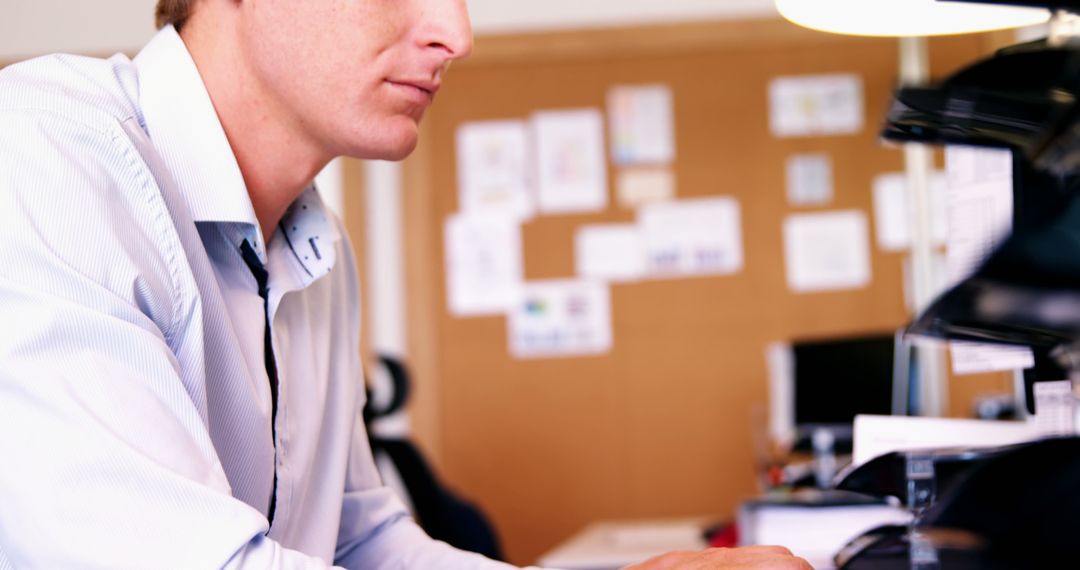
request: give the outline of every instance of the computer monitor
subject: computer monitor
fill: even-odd
[[[899,334],[893,331],[878,333],[823,339],[797,340],[791,344],[793,383],[794,426],[796,430],[798,448],[805,448],[815,430],[825,428],[832,432],[838,452],[850,449],[853,423],[856,415],[867,414],[887,415],[906,411],[908,378],[910,356]],[[894,378],[901,380],[894,385]]]

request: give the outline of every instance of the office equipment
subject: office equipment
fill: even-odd
[[[899,451],[879,456],[847,472],[838,484],[838,488],[890,499],[904,505],[912,517],[907,527],[885,526],[871,529],[850,541],[839,550],[834,559],[836,566],[842,570],[921,570],[990,568],[984,556],[985,545],[980,538],[965,531],[957,532],[950,529],[937,529],[927,525],[928,515],[938,498],[965,484],[968,474],[999,455],[1007,454],[1012,448],[1002,448]]]
[[[970,275],[939,298],[908,328],[909,333],[947,339],[982,340],[1035,347],[1037,369],[1028,381],[1060,380],[1057,370],[1076,378],[1080,371],[1080,250],[1076,243],[1080,208],[1074,177],[1080,169],[1080,107],[1077,103],[1080,56],[1073,37],[1052,36],[1048,41],[1008,50],[955,75],[936,88],[901,89],[885,130],[886,137],[927,142],[986,145],[1011,149],[1020,178],[1015,185],[1019,213],[1011,235]],[[845,557],[844,568],[1039,568],[1060,566],[1075,557],[1075,538],[1080,532],[1080,499],[1073,486],[1080,472],[1080,438],[1066,436],[1000,448],[894,452],[869,461],[845,477],[842,487],[903,496],[915,519],[902,540],[867,540],[882,547],[854,548],[854,555]],[[1073,398],[1069,387],[1056,392],[1029,387],[1029,395]],[[1018,72],[1007,77],[1001,73],[1009,68]]]
[[[893,499],[917,514],[921,514],[931,507],[937,495],[963,482],[966,471],[973,467],[1010,450],[1019,448],[1022,443],[1002,446],[965,446],[926,448],[893,451],[880,455],[860,464],[854,464],[837,477],[836,488],[840,490],[885,499]],[[932,488],[929,494],[919,496],[916,481],[932,479]]]
[[[1076,481],[1080,480],[1080,437],[1047,440],[1012,448],[991,457],[971,471],[963,483],[944,493],[926,514],[925,523],[928,527],[958,529],[968,531],[982,540],[989,559],[994,560],[999,568],[1048,568],[1076,564],[1076,538],[1080,534],[1080,495],[1075,489]]]
[[[967,67],[936,86],[925,88],[905,88],[898,91],[883,134],[887,139],[935,143],[977,145],[1010,149],[1014,157],[1014,231],[971,276],[941,296],[908,330],[915,334],[961,340],[980,340],[1050,348],[1070,342],[1080,330],[1080,293],[1080,248],[1076,247],[1077,222],[1080,218],[1076,153],[1076,102],[1080,87],[1080,50],[1065,37],[1004,49],[996,56]]]
[[[867,530],[890,524],[907,525],[911,516],[902,508],[881,499],[843,491],[809,490],[790,495],[772,496],[747,502],[740,507],[738,519],[739,541],[741,545],[770,544],[783,544],[798,556],[805,558],[816,570],[824,570],[831,567],[834,554],[849,541]]]
[[[1075,557],[1075,538],[1080,531],[1080,497],[1073,489],[1080,472],[1080,438],[1070,437],[998,447],[895,452],[880,456],[852,470],[839,484],[840,488],[901,499],[914,516],[910,528],[873,529],[851,542],[839,551],[835,561],[841,570],[929,568],[947,570],[1033,568],[1058,567]]]
[[[834,436],[836,449],[850,452],[853,422],[859,414],[887,415],[893,412],[894,388],[894,376],[905,377],[907,353],[896,333],[888,332],[846,337],[797,341],[792,344],[794,401],[794,420],[797,436],[797,447],[805,447],[816,430],[828,430]],[[898,353],[901,357],[899,372],[894,358]]]

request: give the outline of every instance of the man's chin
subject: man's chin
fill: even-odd
[[[418,143],[418,137],[414,137],[409,141],[396,145],[392,148],[388,149],[384,156],[378,158],[378,160],[397,161],[403,160],[411,154],[415,149]]]
[[[354,158],[372,160],[399,161],[410,155],[418,144],[418,134],[417,129],[407,133],[401,133],[397,136],[363,144],[355,145],[343,154]]]

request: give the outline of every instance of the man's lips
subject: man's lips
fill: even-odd
[[[416,97],[430,102],[438,91],[440,86],[438,82],[427,80],[395,79],[388,79],[387,83],[403,91],[410,93]]]

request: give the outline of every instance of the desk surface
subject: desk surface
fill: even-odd
[[[602,521],[591,524],[541,557],[538,562],[541,566],[566,570],[615,570],[673,550],[701,550],[707,545],[704,535],[705,529],[715,521],[715,517],[693,517],[674,519],[627,520]]]

